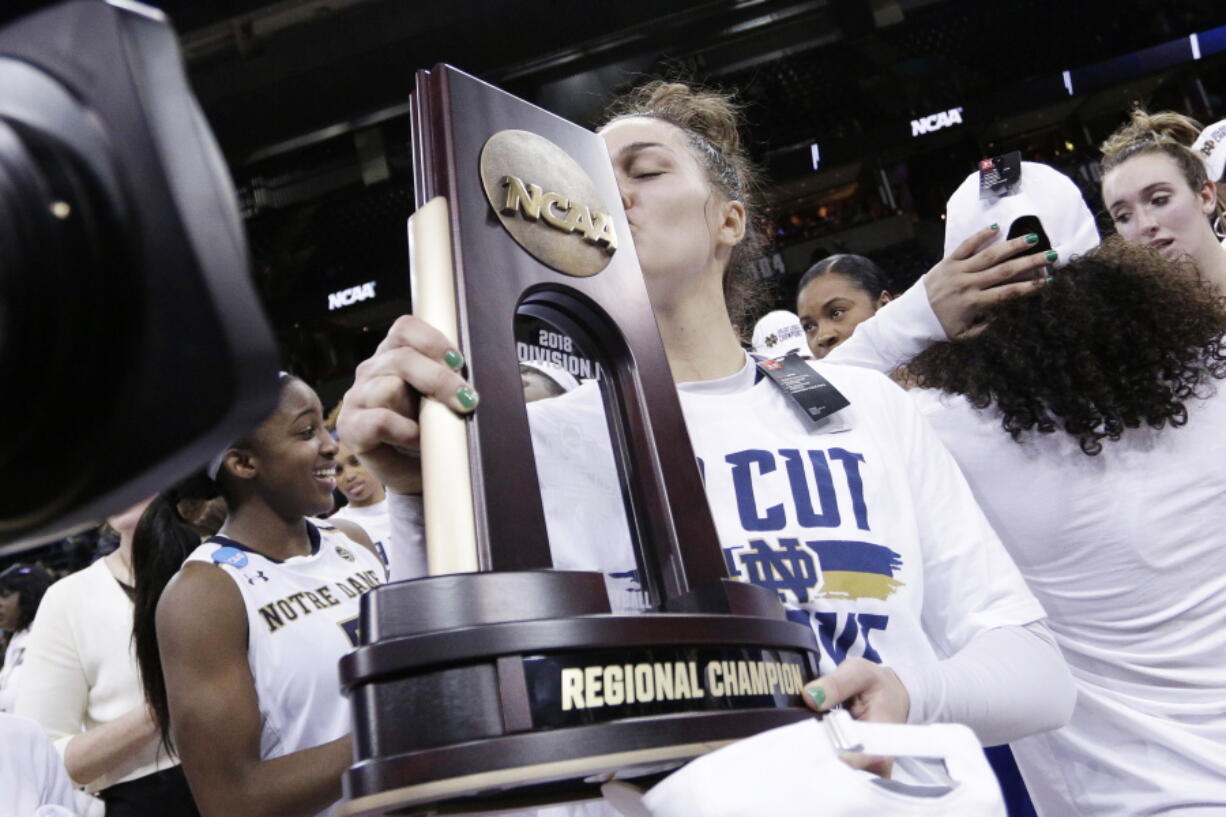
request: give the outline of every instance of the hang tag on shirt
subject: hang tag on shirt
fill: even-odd
[[[1021,151],[1014,151],[1000,156],[982,159],[979,163],[979,199],[992,201],[1015,194],[1018,190],[1021,178]]]
[[[827,418],[850,404],[849,400],[794,351],[782,357],[757,361],[757,367],[800,407],[802,411],[815,427],[821,426]]]

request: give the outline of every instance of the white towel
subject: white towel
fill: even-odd
[[[841,749],[830,729],[815,719],[761,733],[696,759],[652,788],[640,801],[651,817],[750,817],[787,814],[821,817],[895,817],[1005,817],[1006,812],[998,784],[970,728],[954,724],[915,726],[853,722],[847,717],[841,730],[869,754],[886,747],[902,747],[908,755],[943,758],[955,785],[908,785],[885,781],[870,773],[851,768],[840,759]]]

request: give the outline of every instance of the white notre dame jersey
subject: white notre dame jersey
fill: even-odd
[[[728,378],[679,385],[681,402],[729,575],[775,590],[794,619],[812,626],[822,648],[821,673],[828,673],[848,655],[898,667],[923,667],[957,652],[978,632],[998,626],[1027,624],[1045,615],[975,502],[962,474],[903,391],[879,373],[853,367],[813,364],[851,403],[816,429],[785,393],[748,362],[742,371]],[[556,568],[604,571],[615,609],[641,608],[643,599],[617,481],[598,386],[587,384],[564,396],[528,406],[551,548]]]
[[[337,666],[339,659],[358,643],[359,596],[385,581],[384,566],[371,551],[330,526],[308,523],[312,554],[279,561],[263,556],[224,536],[214,536],[199,546],[186,560],[216,564],[232,578],[242,594],[248,621],[248,659],[255,683],[262,719],[261,758],[270,759],[320,745],[350,733],[349,705],[341,693]]]

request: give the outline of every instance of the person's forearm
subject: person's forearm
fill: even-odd
[[[956,722],[970,726],[984,745],[998,745],[1065,725],[1071,714],[1077,696],[1072,676],[1049,630],[1039,621],[1028,625],[994,628],[978,634],[956,655],[925,668],[894,667],[911,697],[909,723]]]
[[[308,817],[326,809],[341,797],[341,776],[352,761],[352,745],[350,736],[345,736],[329,743],[273,759],[257,762],[227,780],[210,785],[193,774],[193,764],[185,759],[184,769],[202,817]]]
[[[104,775],[113,775],[120,770],[129,770],[135,757],[158,738],[157,729],[146,707],[142,704],[116,719],[74,736],[68,742],[64,751],[65,767],[73,781],[79,785],[86,785]]]
[[[875,315],[859,325],[848,339],[833,349],[825,359],[829,362],[868,368],[887,373],[908,362],[933,343],[946,340],[946,335],[929,302],[923,278],[899,297],[881,307]]]

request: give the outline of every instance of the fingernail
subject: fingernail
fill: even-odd
[[[999,229],[999,224],[995,223],[994,223],[990,225],[989,229],[993,231],[998,231]]]
[[[461,406],[466,410],[474,409],[478,402],[478,396],[475,390],[466,385],[459,388],[456,393],[456,397]]]
[[[1046,261],[1050,263],[1054,262],[1058,259],[1059,255],[1057,251],[1053,250],[1049,250],[1045,255]]]
[[[443,359],[445,364],[452,369],[457,371],[463,367],[464,363],[464,358],[461,353],[454,349],[450,349],[446,351]]]
[[[827,696],[824,690],[818,686],[808,687],[806,691],[812,699],[816,707],[820,708],[824,705]]]
[[[1030,233],[1025,238],[1025,242],[1032,245],[1037,243],[1039,239],[1038,234]]]

